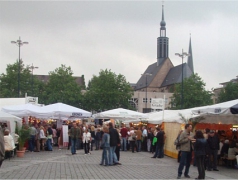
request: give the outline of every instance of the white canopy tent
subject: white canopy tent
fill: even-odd
[[[7,113],[2,111],[0,111],[0,122],[4,122],[7,123],[9,129],[11,134],[13,135],[14,132],[15,134],[15,128],[17,124],[19,128],[20,127],[22,126],[22,119],[13,115]]]
[[[212,105],[208,106],[199,107],[194,110],[192,110],[192,113],[196,115],[204,117],[202,118],[204,119],[199,122],[203,123],[226,124],[238,124],[238,114],[232,114],[230,110],[231,107],[237,104],[238,104],[238,99],[230,101],[229,101]]]
[[[193,114],[199,114],[197,115],[208,114],[216,114],[214,115],[223,114],[231,114],[230,109],[233,106],[237,104],[238,104],[238,99],[234,100],[233,100],[225,102],[212,105],[206,106],[198,107],[193,110],[192,109]]]
[[[51,112],[52,114],[51,118],[59,119],[64,118],[74,117],[85,118],[91,117],[91,112],[89,112],[85,110],[71,106],[66,104],[60,103],[54,103],[56,104],[52,104],[45,106],[41,107],[41,111],[42,110],[46,112]]]
[[[98,119],[107,119],[105,118],[112,119],[125,120],[131,120],[146,119],[148,118],[148,114],[147,116],[146,114],[135,111],[130,110],[121,108],[116,108],[118,109],[114,109],[98,113],[93,115],[93,118]]]
[[[184,123],[184,122],[181,116],[182,116],[187,120],[191,118],[197,117],[199,115],[193,115],[192,112],[193,107],[192,109],[174,110],[164,110],[164,113],[163,111],[155,112],[148,113],[149,118],[148,119],[148,123],[153,124],[160,124],[164,122],[171,122]]]
[[[47,117],[51,115],[49,112],[46,112],[41,109],[41,107],[31,104],[23,104],[21,105],[16,105],[6,106],[2,107],[2,111],[3,111],[10,114],[20,117],[24,117],[29,116],[38,115],[38,117],[44,117],[48,116]]]

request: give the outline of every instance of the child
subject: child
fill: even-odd
[[[103,129],[104,134],[103,134],[101,147],[103,148],[102,157],[100,165],[103,165],[108,166],[109,164],[109,157],[110,141],[110,135],[108,134],[109,132],[109,130],[107,126],[104,126]],[[105,163],[104,165],[104,161],[105,159]]]

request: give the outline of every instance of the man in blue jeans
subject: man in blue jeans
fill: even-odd
[[[118,133],[116,129],[113,128],[113,125],[110,121],[109,125],[109,129],[110,141],[109,159],[109,163],[110,167],[112,165],[121,165],[121,163],[119,163],[115,152],[116,146],[120,145],[119,133]]]
[[[128,131],[127,129],[124,124],[123,126],[122,124],[122,128],[120,132],[121,134],[121,150],[123,151],[127,151],[127,146],[126,148],[127,144],[127,139],[128,133],[127,135]]]
[[[79,141],[80,130],[78,126],[77,128],[76,122],[73,122],[73,127],[71,127],[68,133],[71,138],[71,151],[72,155],[76,154],[76,149],[77,149],[76,147],[78,139]]]
[[[180,163],[178,169],[178,174],[177,179],[180,179],[182,175],[182,172],[185,165],[185,170],[184,175],[186,178],[190,178],[189,174],[188,176],[189,171],[192,154],[192,140],[194,140],[193,137],[192,129],[192,125],[190,124],[186,124],[185,127],[185,129],[181,134],[179,138],[180,147],[181,153]]]

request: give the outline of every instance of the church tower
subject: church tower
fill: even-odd
[[[166,37],[166,22],[164,20],[164,5],[162,5],[162,19],[160,23],[160,37],[157,38],[157,66],[159,66],[167,57],[168,59],[169,47],[169,39],[170,38]]]
[[[188,51],[189,55],[187,61],[187,63],[193,74],[194,74],[193,58],[192,51],[191,38],[191,34],[190,34],[189,49]]]

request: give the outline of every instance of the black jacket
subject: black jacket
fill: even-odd
[[[110,142],[110,146],[112,147],[113,146],[117,146],[117,144],[120,144],[119,134],[118,134],[117,130],[113,128],[109,128]]]
[[[208,147],[206,139],[202,138],[204,139],[199,138],[198,140],[197,138],[193,145],[194,146],[194,150],[195,156],[197,156],[206,155],[207,153],[207,149]]]
[[[213,137],[209,136],[207,140],[208,145],[210,150],[219,150],[220,146],[219,145],[220,142],[217,136],[215,134]]]
[[[162,131],[160,131],[158,132],[156,138],[157,136],[157,144],[164,144],[164,132]]]

